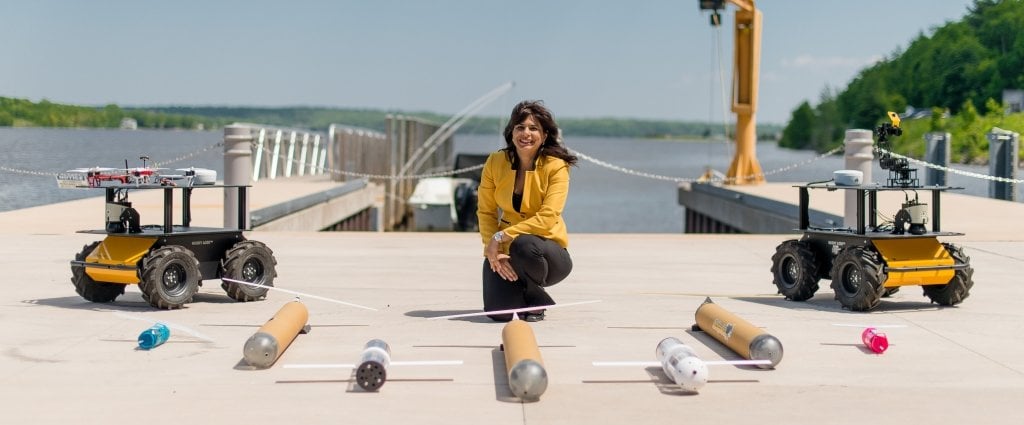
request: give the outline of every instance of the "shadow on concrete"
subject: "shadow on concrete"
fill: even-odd
[[[660,393],[667,395],[674,396],[693,396],[698,395],[698,392],[685,390],[672,381],[664,372],[662,368],[654,366],[645,367],[645,372],[652,378],[648,380],[618,380],[596,381],[582,381],[585,383],[607,383],[611,384],[634,383],[654,384]],[[739,383],[757,383],[761,381],[754,379],[739,379],[719,380],[709,379],[708,384]]]
[[[686,332],[724,360],[730,361],[733,360],[745,360],[740,355],[704,331],[692,329]],[[763,369],[756,366],[748,365],[731,365],[738,369],[754,371],[769,371],[774,369]]]
[[[405,316],[423,318],[431,318],[462,314],[479,313],[483,312],[479,310],[413,310],[405,313]],[[472,316],[470,317],[464,317],[448,319],[446,320],[457,320],[478,323],[497,323],[486,316]]]
[[[877,307],[867,312],[856,312],[858,313],[889,312],[929,311],[934,311],[946,309],[955,309],[959,306],[943,306],[926,301],[917,301],[897,300],[883,299]]]
[[[229,297],[225,294],[196,293],[193,297],[193,302],[203,302],[208,303],[227,304],[240,303],[240,302]]]
[[[492,363],[493,375],[495,386],[495,399],[502,402],[521,403],[524,401],[515,396],[509,387],[509,383],[508,379],[504,353],[502,349],[500,347],[492,349]]]
[[[690,396],[697,395],[697,392],[685,390],[671,380],[671,378],[667,376],[662,368],[653,366],[644,368],[646,372],[652,379],[652,381],[661,394],[676,396]]]
[[[827,300],[823,297],[812,298],[805,301],[796,301],[788,300],[784,297],[780,295],[776,297],[731,297],[731,299],[748,302],[790,310],[806,310],[829,311],[842,311],[841,306],[835,301],[830,298]]]
[[[54,359],[31,356],[22,352],[19,347],[11,347],[3,352],[3,356],[19,361],[34,363],[61,363],[67,361],[60,359]]]
[[[157,310],[146,302],[139,299],[139,301],[116,301],[109,303],[94,303],[77,296],[70,296],[68,297],[46,298],[22,300],[21,303],[31,305],[36,305],[63,308],[77,310],[89,310],[106,312],[113,311],[132,311]]]
[[[297,380],[278,380],[273,382],[280,384],[338,384],[342,383],[347,384],[348,388],[345,392],[352,393],[373,393],[383,391],[383,389],[376,391],[367,391],[358,386],[355,378],[349,379],[319,379]],[[385,382],[390,383],[416,383],[421,382],[425,383],[440,382],[454,382],[453,378],[428,378],[400,379],[390,378]]]
[[[233,369],[237,370],[248,371],[252,371],[265,370],[265,368],[261,368],[251,365],[243,358],[239,360],[233,368]]]
[[[637,380],[583,380],[582,383],[587,384],[651,384],[655,386],[658,391],[665,395],[678,396],[691,396],[698,393],[684,390],[672,381],[664,372],[661,367],[652,366],[643,368],[651,379]]]
[[[862,344],[844,343],[820,343],[820,345],[825,346],[835,346],[852,347],[857,349],[863,353],[869,355],[876,356],[880,354],[872,351],[868,348]]]
[[[833,294],[822,293],[817,296],[806,301],[796,301],[788,300],[781,296],[777,298],[749,297],[732,297],[732,299],[791,310],[805,310],[828,311],[840,313],[867,314],[879,312],[924,311],[934,311],[946,308],[956,308],[956,306],[942,306],[926,301],[912,301],[901,299],[883,298],[878,306],[867,312],[853,311],[843,308],[841,304],[835,300]]]
[[[165,310],[154,307],[144,300],[137,294],[125,294],[115,301],[107,303],[98,303],[89,301],[77,296],[20,300],[24,304],[54,307],[77,310],[114,311],[165,311]],[[222,304],[232,304],[241,303],[228,297],[209,294],[196,293],[191,302],[181,308],[187,309],[190,304],[198,302]]]

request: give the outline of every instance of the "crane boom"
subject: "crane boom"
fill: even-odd
[[[727,184],[759,184],[764,183],[763,173],[756,157],[756,111],[759,74],[762,15],[752,0],[698,0],[701,10],[712,10],[712,25],[720,25],[718,11],[723,10],[725,1],[734,5],[740,10],[735,11],[734,28],[734,53],[731,109],[736,115],[736,150],[727,174]]]

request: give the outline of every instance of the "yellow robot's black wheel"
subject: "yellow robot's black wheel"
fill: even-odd
[[[819,288],[819,282],[817,262],[814,254],[807,243],[794,240],[787,240],[778,246],[772,258],[772,264],[771,271],[773,275],[773,283],[778,287],[778,292],[788,299],[796,301],[804,301],[811,298]]]
[[[854,311],[867,311],[872,309],[880,303],[881,296],[885,291],[881,284],[887,279],[882,267],[880,255],[872,249],[856,246],[845,249],[835,258],[833,268],[831,272],[832,286],[836,294],[836,298],[844,307]]]
[[[86,300],[99,303],[106,303],[114,301],[118,296],[124,293],[125,289],[125,285],[116,283],[98,282],[92,279],[86,272],[84,267],[71,265],[72,273],[71,283],[76,287],[76,292]],[[88,256],[101,242],[97,241],[84,246],[82,251],[75,256],[75,262],[83,262]]]
[[[144,299],[155,307],[165,309],[176,309],[191,301],[198,288],[201,278],[199,262],[191,251],[176,245],[169,245],[151,251],[142,261],[142,266],[139,271],[140,278],[139,287]]]
[[[262,242],[247,240],[236,243],[226,254],[221,263],[221,276],[223,277],[264,286],[271,287],[276,276],[276,261],[271,250]],[[229,297],[239,301],[254,301],[264,298],[269,289],[255,287],[248,285],[231,282],[225,282],[221,285]]]
[[[973,285],[973,268],[969,267],[970,259],[963,251],[961,247],[948,243],[943,243],[944,247],[954,259],[956,264],[964,264],[968,267],[956,270],[952,279],[946,285],[926,285],[922,286],[924,295],[928,297],[931,301],[940,305],[947,306],[955,305],[960,303],[969,296],[969,292]]]

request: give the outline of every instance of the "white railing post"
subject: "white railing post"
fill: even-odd
[[[285,172],[284,177],[290,177],[292,172],[292,167],[294,159],[295,154],[296,132],[292,130],[290,133],[288,151],[285,167]]]
[[[270,178],[272,180],[276,179],[278,169],[280,154],[280,147],[281,143],[282,131],[278,129],[276,130],[271,167]]]
[[[314,175],[319,174],[317,171],[317,165],[319,156],[320,134],[315,134],[313,138],[313,145],[311,153],[310,167],[309,171],[310,175]]]
[[[305,176],[305,167],[308,150],[309,134],[308,132],[304,132],[302,136],[300,155],[300,158],[298,164],[298,176]]]

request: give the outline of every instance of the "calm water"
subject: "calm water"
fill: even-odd
[[[4,211],[100,195],[102,191],[78,189],[56,189],[54,174],[73,168],[99,166],[122,167],[126,158],[131,166],[141,165],[138,157],[144,155],[168,168],[185,168],[190,166],[213,169],[222,177],[223,160],[222,147],[211,148],[223,138],[221,131],[185,131],[0,128],[0,166],[20,170],[16,172],[0,170],[0,211]],[[677,183],[626,174],[581,160],[578,167],[572,170],[570,194],[564,215],[571,232],[602,233],[682,233],[683,210],[677,203]],[[729,146],[721,142],[687,142],[616,138],[570,137],[565,141],[569,147],[594,158],[629,169],[669,177],[696,178],[709,166],[723,172],[727,169],[732,156]],[[769,176],[769,182],[804,182],[830,179],[834,170],[843,168],[842,156],[832,156],[798,168]],[[770,143],[762,143],[757,146],[758,161],[766,172],[789,166],[816,157],[814,153],[781,149]],[[456,137],[455,152],[487,153],[503,146],[500,136],[461,135]],[[965,187],[968,195],[987,196],[988,181],[951,174],[950,185]],[[958,167],[966,170],[984,173],[987,167]],[[1018,199],[1024,199],[1024,185],[1018,185]],[[886,174],[876,168],[875,179]]]
[[[139,157],[144,155],[157,162],[165,162],[213,146],[223,139],[223,131],[198,132],[194,131],[180,131],[81,129],[0,128],[0,166],[36,172],[48,175],[37,175],[0,170],[0,211],[4,211],[94,196],[103,196],[103,190],[87,189],[58,189],[55,180],[55,173],[81,167],[123,167],[126,159],[131,167],[141,166]],[[169,168],[186,168],[191,166],[218,170],[219,177],[223,166],[223,151],[220,147],[207,150],[204,154],[182,161],[163,165]]]

